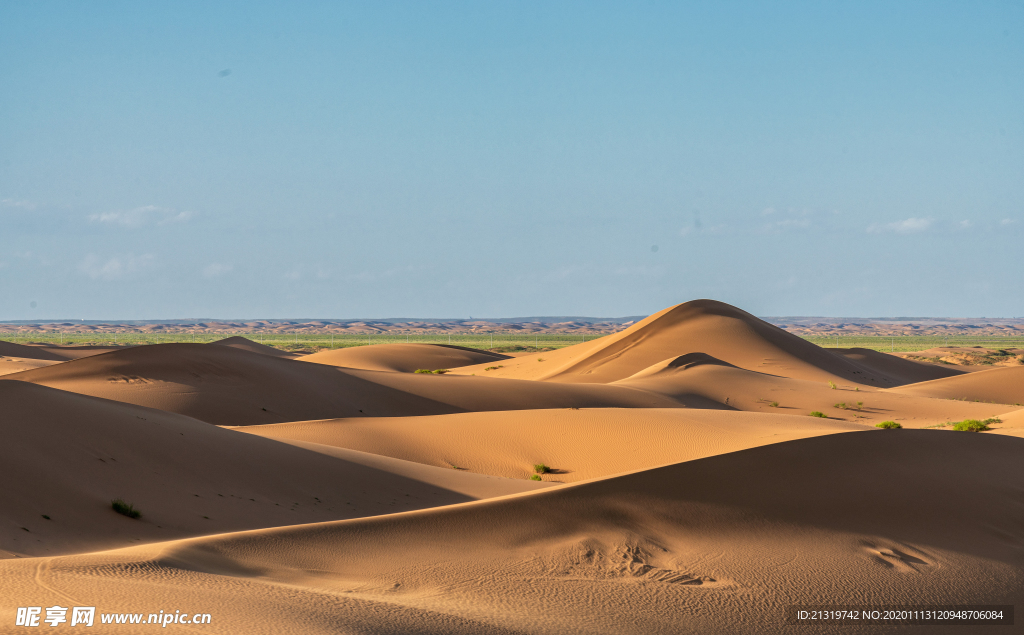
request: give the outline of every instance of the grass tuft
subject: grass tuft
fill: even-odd
[[[837,389],[837,385],[834,382],[830,381],[828,383],[830,389],[836,390]]]
[[[810,416],[815,417],[823,418],[827,418],[827,416],[823,413],[819,411],[813,411],[809,413]]]
[[[835,408],[844,410],[847,408],[847,404],[844,402],[839,402],[841,403],[836,403],[834,406]]]
[[[990,429],[986,422],[975,419],[967,419],[962,421],[958,422],[953,425],[953,429],[957,431],[963,431],[976,432],[985,431]]]
[[[779,403],[778,401],[773,401],[768,403],[769,406],[774,408],[778,408],[780,404]]]
[[[883,429],[901,429],[902,425],[894,421],[885,421],[875,425],[875,427]]]
[[[537,474],[534,474],[530,476],[530,480],[535,481],[540,481],[542,480],[541,476]]]
[[[550,467],[542,463],[540,464],[536,464],[533,466],[536,473],[539,474],[550,473]]]
[[[130,518],[136,519],[141,517],[141,512],[135,508],[132,504],[125,502],[122,498],[118,498],[111,501],[111,506],[114,511]]]

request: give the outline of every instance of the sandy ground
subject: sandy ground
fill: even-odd
[[[0,494],[0,633],[12,629],[17,606],[97,606],[99,612],[208,612],[213,623],[174,629],[210,633],[791,633],[783,611],[789,604],[1024,604],[1024,428],[1020,366],[970,372],[859,349],[823,350],[726,304],[698,301],[672,307],[609,338],[556,351],[493,360],[457,347],[390,345],[298,358],[233,338],[213,344],[174,344],[107,350],[0,345],[13,371],[0,377],[0,470],[6,486]],[[1020,627],[926,627],[804,626],[811,633],[1020,633]],[[945,424],[965,418],[999,419],[988,433],[954,432]],[[152,632],[155,625],[96,625],[95,632]],[[112,499],[122,498],[143,512],[136,520],[113,511]],[[432,366],[453,369],[443,376],[411,373]],[[881,420],[897,420],[908,430],[878,430]]]

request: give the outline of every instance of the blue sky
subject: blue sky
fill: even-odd
[[[641,315],[700,296],[724,300],[759,315],[1024,317],[1024,2],[577,2],[151,3],[11,2],[0,6],[0,319],[99,319],[573,315]]]

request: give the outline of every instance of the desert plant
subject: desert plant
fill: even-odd
[[[983,424],[987,425],[995,423],[1002,423],[1001,419],[997,417],[991,417],[993,418],[989,418],[982,421]]]
[[[419,374],[430,374],[434,371],[427,369],[418,369],[414,371],[414,373]]]
[[[775,401],[773,401],[768,404],[770,407],[777,408],[779,407],[779,402]]]
[[[864,405],[862,401],[857,401],[856,404],[856,408],[859,412],[862,409],[863,405]]]
[[[823,413],[819,411],[811,411],[813,412],[809,412],[810,416],[822,418],[827,418],[827,416]]]
[[[542,480],[541,476],[537,474],[534,474],[530,476],[530,480],[535,481],[540,481]]]
[[[489,366],[491,367],[487,367],[483,370],[488,371],[495,370],[500,368],[500,366]]]
[[[540,464],[536,464],[532,467],[534,467],[534,471],[538,474],[542,474],[550,472],[550,468],[542,463]]]
[[[847,406],[845,402],[841,402],[834,405],[835,408],[844,410],[848,407]]]
[[[538,358],[537,361],[539,362],[541,362],[546,361],[542,358]]]
[[[134,519],[141,517],[141,512],[136,509],[132,504],[125,502],[122,498],[118,498],[111,501],[111,505],[113,510],[118,513]]]
[[[988,425],[982,421],[974,419],[967,419],[962,421],[961,421],[954,424],[953,429],[957,431],[965,431],[976,432],[989,430]]]
[[[837,385],[834,382],[830,381],[828,382],[830,389],[836,390],[837,389]]]
[[[445,374],[451,371],[448,369],[438,369],[433,371],[434,374]]]
[[[875,425],[875,427],[883,429],[901,429],[902,425],[894,421],[885,421]]]

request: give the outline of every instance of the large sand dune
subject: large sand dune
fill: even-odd
[[[606,408],[485,412],[418,417],[343,419],[250,426],[238,430],[286,442],[309,442],[351,449],[442,467],[455,467],[472,472],[524,479],[535,473],[534,465],[544,464],[553,470],[542,477],[548,482],[574,482],[714,455],[797,438],[866,429],[864,425],[799,416],[688,409],[630,409]]]
[[[429,370],[448,369],[477,364],[494,364],[510,358],[506,355],[458,346],[430,344],[385,344],[387,345],[365,346],[327,350],[305,356],[302,361],[352,368],[400,372],[413,372],[420,369]]]
[[[431,415],[471,411],[569,407],[720,407],[699,398],[681,401],[627,387],[571,385],[478,377],[465,377],[356,370],[278,358],[224,346],[200,344],[162,344],[121,350],[44,368],[3,376],[0,380],[15,379],[83,394],[175,412],[220,425],[247,425],[342,417]]]
[[[822,382],[831,381],[853,382],[867,386],[891,387],[905,383],[901,373],[890,373],[876,364],[868,365],[828,351],[730,305],[712,300],[696,300],[665,309],[617,334],[555,351],[523,356],[504,363],[503,367],[489,372],[493,376],[561,382],[607,383],[623,379],[663,360],[694,352],[703,352],[739,367],[783,376]],[[454,371],[461,374],[479,373],[485,369],[480,364]]]
[[[896,388],[889,391],[902,394],[947,399],[1019,405],[1024,406],[1024,366],[989,369],[959,376],[922,382]]]
[[[66,553],[248,528],[265,527],[364,516],[452,503],[534,489],[538,484],[464,473],[353,452],[332,457],[253,436],[232,432],[180,415],[70,393],[23,382],[0,381],[0,402],[3,406],[0,470],[5,486],[0,493],[0,556]],[[136,505],[145,515],[133,521],[112,511],[111,500],[120,497]]]
[[[783,615],[788,604],[1018,604],[1024,583],[1024,511],[1018,494],[1024,490],[1024,472],[1019,469],[1024,440],[1007,437],[906,430],[861,432],[790,441],[623,476],[486,501],[374,518],[236,533],[97,554],[0,563],[0,589],[8,601],[2,619],[13,619],[13,606],[85,601],[113,610],[147,612],[166,606],[213,613],[213,622],[203,632],[279,633],[604,633],[613,634],[792,632]],[[896,630],[849,626],[807,632],[868,633]],[[929,627],[926,632],[968,633],[975,629]]]

